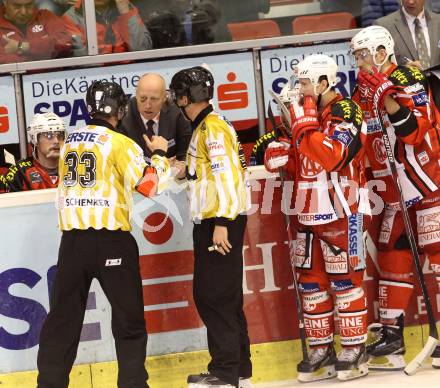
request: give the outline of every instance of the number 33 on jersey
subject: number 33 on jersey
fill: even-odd
[[[126,231],[130,230],[129,215],[132,191],[136,189],[141,181],[145,192],[146,176],[150,176],[151,189],[156,193],[163,190],[169,171],[169,164],[167,158],[154,154],[151,159],[151,167],[147,166],[141,148],[129,138],[106,127],[98,125],[89,125],[72,132],[67,138],[61,153],[59,165],[60,183],[58,189],[58,209],[60,229],[65,230],[89,228],[115,230],[120,229]]]

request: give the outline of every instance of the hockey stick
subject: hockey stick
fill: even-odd
[[[301,298],[299,292],[295,263],[293,240],[293,234],[291,230],[291,226],[290,219],[287,213],[288,208],[284,194],[285,180],[284,171],[282,167],[279,167],[279,172],[281,184],[282,206],[281,210],[283,214],[285,222],[288,240],[289,257],[292,269],[294,282],[295,298],[297,309],[297,314],[299,326],[299,333],[303,358],[304,363],[309,363],[309,358],[307,349],[305,328],[304,321],[304,317]],[[280,133],[276,125],[270,103],[269,102],[268,112],[268,116],[274,131],[278,138]],[[278,95],[276,100],[278,104]],[[279,103],[283,104],[280,100]]]
[[[436,326],[436,322],[434,316],[420,261],[420,258],[417,251],[417,245],[412,228],[409,216],[403,196],[402,190],[398,176],[396,165],[390,141],[383,122],[383,119],[378,109],[375,110],[380,123],[384,143],[391,171],[392,178],[395,186],[398,192],[400,206],[404,222],[405,229],[410,246],[413,259],[422,293],[425,303],[429,326],[429,336],[426,343],[423,348],[407,365],[403,371],[408,375],[413,375],[420,369],[428,357],[430,357],[438,342],[438,334]]]

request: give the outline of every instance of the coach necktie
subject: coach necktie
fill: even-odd
[[[153,128],[155,123],[154,120],[148,120],[146,124],[146,133],[150,140],[151,140],[152,136],[156,135]]]
[[[420,21],[417,17],[414,21],[415,26],[415,30],[416,46],[419,58],[419,60],[421,63],[423,69],[425,69],[429,67],[430,63],[430,58],[427,46],[427,44]]]

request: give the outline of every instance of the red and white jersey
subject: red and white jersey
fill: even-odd
[[[439,161],[440,139],[438,130],[435,126],[435,115],[430,106],[431,100],[425,75],[419,69],[393,65],[392,65],[386,74],[389,80],[397,86],[398,91],[392,96],[401,107],[400,111],[393,115],[388,115],[385,111],[381,112],[385,127],[393,149],[400,182],[405,202],[409,207],[439,189],[440,185],[440,174]],[[367,140],[365,146],[365,150],[372,170],[373,178],[384,182],[387,190],[378,192],[387,204],[398,202],[398,195],[392,179],[385,147],[383,142],[381,125],[372,104],[365,100],[356,88],[352,98],[359,103],[363,109],[367,126]]]
[[[6,175],[6,180],[9,191],[14,192],[43,189],[56,188],[59,182],[58,169],[56,168],[50,171],[45,168],[34,158],[30,157],[19,161],[16,166],[14,165],[10,167]]]
[[[368,198],[363,187],[365,182],[364,171],[364,156],[361,138],[361,133],[366,130],[361,108],[353,101],[338,95],[335,99],[328,104],[321,113],[319,118],[320,128],[305,132],[302,138],[293,140],[293,152],[292,159],[288,165],[289,171],[295,176],[295,210],[298,215],[298,221],[304,225],[317,225],[329,223],[358,212],[368,212]]]

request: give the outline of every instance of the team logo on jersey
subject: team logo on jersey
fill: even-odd
[[[30,172],[29,176],[30,178],[31,183],[42,183],[43,181],[40,174],[37,172]]]
[[[122,258],[119,258],[115,259],[107,259],[105,263],[105,266],[117,266],[121,265],[122,261]]]
[[[299,268],[307,269],[311,269],[311,240],[307,249],[306,245],[305,233],[298,233],[297,240],[296,240],[294,256],[295,258],[295,266]],[[308,250],[308,252],[305,251]]]
[[[308,178],[312,178],[315,177],[323,171],[323,167],[318,163],[301,154],[301,176]]]
[[[308,293],[317,292],[320,290],[319,285],[317,282],[301,282],[298,284],[298,288],[301,293]]]
[[[430,160],[428,155],[426,151],[423,151],[417,155],[417,158],[419,162],[422,166],[426,165],[429,161]]]
[[[381,132],[381,126],[378,118],[374,117],[375,118],[369,118],[367,121],[367,133],[369,134],[379,132]]]
[[[347,147],[349,147],[353,140],[353,137],[349,131],[345,130],[339,131],[341,130],[335,130],[331,138],[337,140]]]
[[[43,25],[34,25],[31,30],[32,30],[33,33],[38,33],[42,31],[43,31],[44,27]]]
[[[423,87],[418,81],[416,84],[408,86],[404,88],[405,93],[406,93],[410,94],[415,93],[423,89]]]
[[[373,142],[373,148],[375,157],[378,162],[382,164],[386,162],[387,156],[383,140],[382,138],[375,138]]]
[[[323,253],[326,273],[331,274],[343,274],[348,273],[348,268],[347,253],[341,249],[335,246],[328,244],[321,240],[321,248]]]
[[[388,209],[386,210],[385,210],[383,218],[380,232],[378,242],[380,243],[387,244],[390,240],[391,234],[392,228],[393,230],[394,221],[396,213],[396,210],[392,209]]]
[[[427,209],[417,212],[418,218],[418,233],[420,247],[431,244],[440,242],[440,207],[434,207],[436,208]]]
[[[223,162],[219,161],[213,161],[211,165],[211,169],[213,174],[216,175],[225,171],[225,167]]]
[[[104,145],[110,138],[111,137],[107,134],[101,134],[98,138],[96,142],[102,145]]]
[[[342,291],[354,288],[354,285],[350,279],[343,279],[339,280],[331,280],[331,286],[334,291]]]
[[[216,157],[225,156],[226,154],[225,148],[223,143],[215,140],[213,141],[208,142],[207,147],[208,145],[208,152],[211,159],[215,158]]]
[[[419,107],[420,106],[426,106],[428,103],[428,97],[425,91],[424,91],[412,96],[413,101],[415,106]]]

